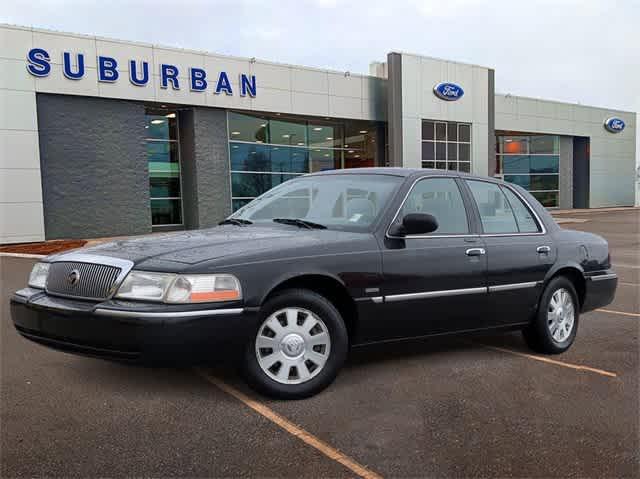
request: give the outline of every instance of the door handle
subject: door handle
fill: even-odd
[[[485,249],[483,248],[471,248],[466,250],[466,255],[469,256],[478,256],[485,255],[486,253]]]
[[[537,249],[537,253],[542,254],[549,254],[551,250],[551,247],[546,245],[542,245],[544,246],[538,246]]]

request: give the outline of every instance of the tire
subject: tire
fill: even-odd
[[[315,395],[332,383],[347,356],[348,348],[348,333],[341,315],[331,302],[324,297],[312,291],[304,289],[289,289],[279,293],[265,303],[260,312],[257,329],[249,340],[245,351],[244,364],[245,377],[251,387],[261,393],[271,397],[282,399],[300,399]]]
[[[559,354],[568,350],[573,343],[577,334],[579,319],[579,301],[573,284],[567,277],[559,276],[552,279],[546,287],[541,297],[536,315],[529,326],[523,330],[524,338],[531,349],[540,353],[549,354]],[[573,311],[573,320],[569,326],[571,316],[567,313],[569,306]],[[560,303],[560,310],[556,307]]]

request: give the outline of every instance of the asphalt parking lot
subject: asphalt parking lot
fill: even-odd
[[[14,330],[7,312],[9,293],[23,286],[34,259],[0,257],[1,439],[1,477],[48,476],[82,477],[153,476],[369,477],[639,477],[639,439],[640,213],[636,211],[572,213],[568,216],[588,221],[569,223],[565,227],[599,233],[609,241],[620,282],[614,303],[601,310],[582,316],[577,341],[569,352],[546,361],[528,351],[519,334],[449,338],[367,348],[354,351],[335,384],[315,398],[293,402],[271,401],[257,395],[246,388],[229,366],[212,369],[156,369],[129,366],[54,352],[24,340]]]

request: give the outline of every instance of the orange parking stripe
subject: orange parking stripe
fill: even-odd
[[[511,354],[543,362],[576,370],[585,371],[609,377],[617,377],[617,374],[612,372],[586,366],[573,364],[551,359],[546,357],[528,354],[509,349],[486,345],[487,344],[477,343],[486,348],[497,351]]]
[[[294,424],[265,405],[253,399],[230,385],[198,368],[196,372],[206,380],[228,394],[234,397],[256,412],[284,430],[320,452],[331,459],[339,463],[357,475],[365,479],[382,479],[382,476],[370,470],[300,427]]]
[[[640,317],[640,313],[635,313],[619,311],[604,309],[601,308],[596,310],[597,311],[613,314],[623,315],[627,316],[636,317]]]

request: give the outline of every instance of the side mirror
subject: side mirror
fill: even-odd
[[[394,236],[402,236],[423,234],[427,234],[437,230],[438,226],[438,223],[435,217],[429,214],[417,213],[412,213],[404,216],[401,224],[397,224],[393,225],[389,232]]]

